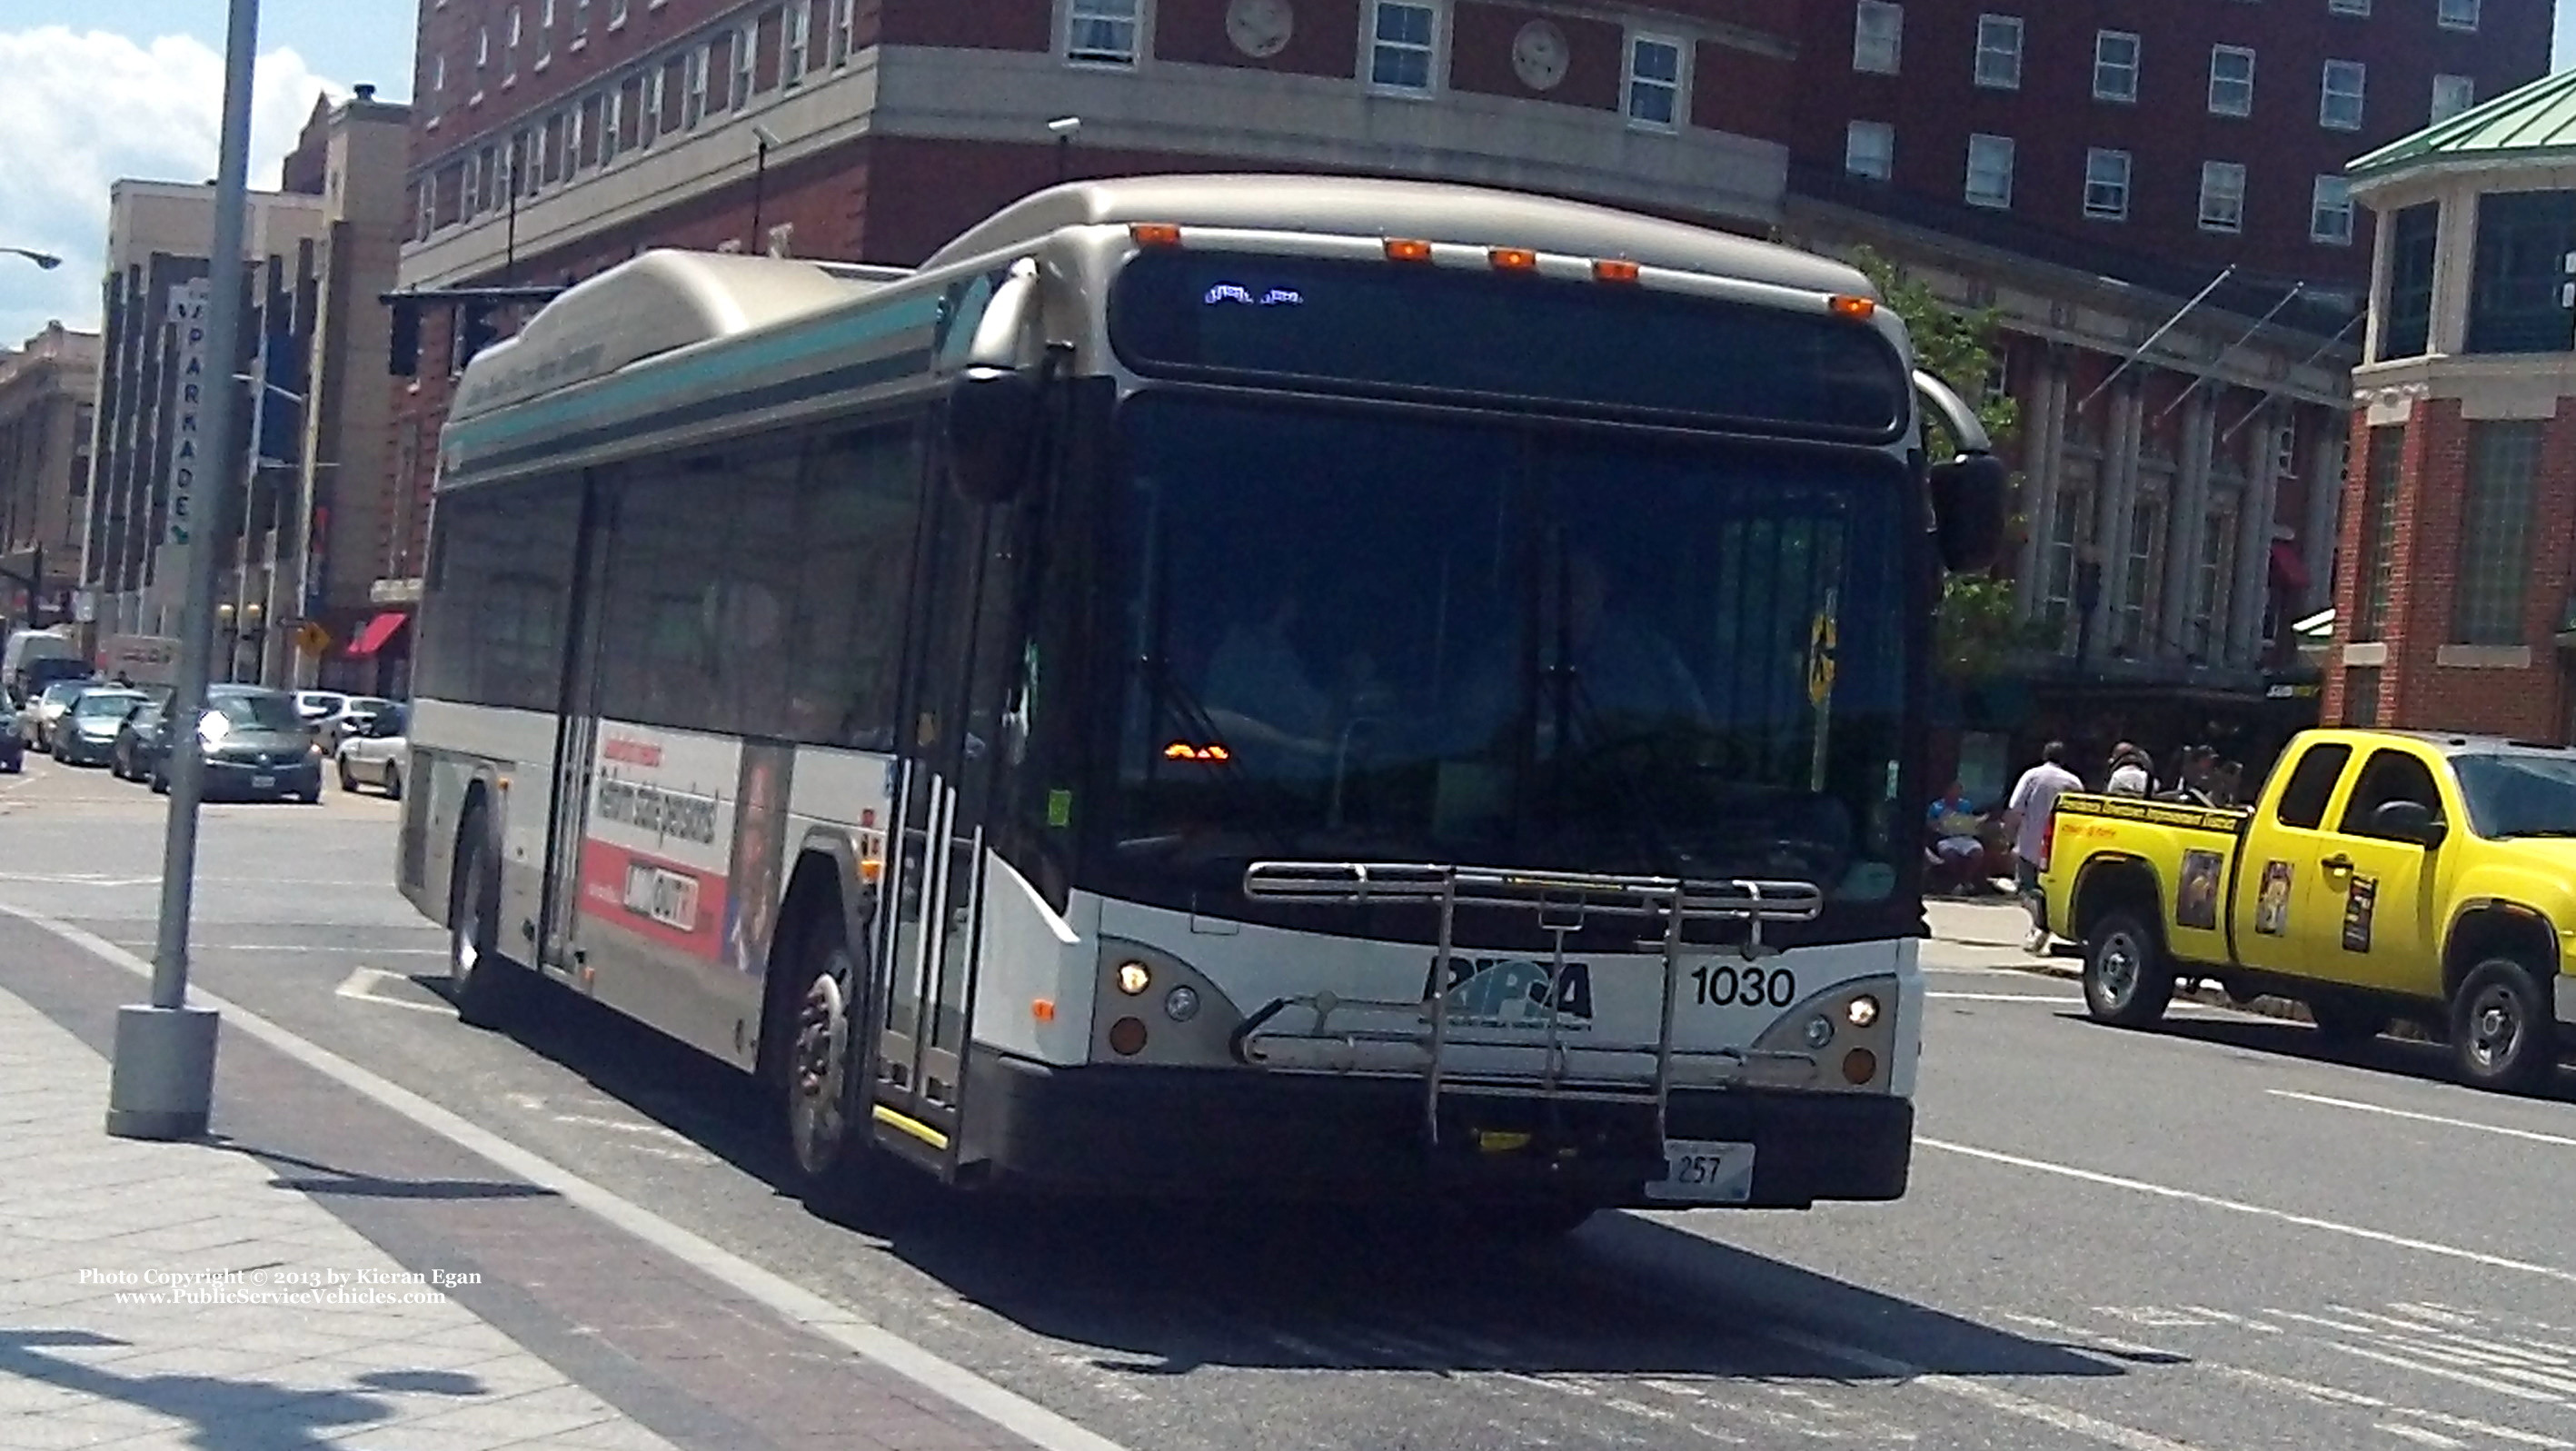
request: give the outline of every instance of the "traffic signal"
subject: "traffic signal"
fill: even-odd
[[[478,299],[465,302],[461,308],[454,371],[461,372],[481,350],[498,340],[499,331],[494,319],[498,303]]]
[[[421,328],[421,305],[415,301],[396,299],[390,302],[391,316],[389,371],[392,376],[411,377],[417,376]]]

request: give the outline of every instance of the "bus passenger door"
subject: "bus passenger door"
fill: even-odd
[[[602,600],[615,499],[604,472],[588,473],[569,604],[565,666],[558,710],[558,733],[549,800],[549,828],[541,923],[541,961],[558,967],[584,992],[591,986],[577,941],[579,878],[596,755]]]
[[[971,1018],[987,812],[999,766],[1001,705],[1015,658],[1008,638],[1014,627],[1012,562],[996,545],[1008,536],[1012,509],[970,506],[936,482],[907,659],[909,715],[900,747],[901,795],[882,950],[886,960],[877,1069],[877,1105],[892,1112],[897,1134],[953,1163]]]

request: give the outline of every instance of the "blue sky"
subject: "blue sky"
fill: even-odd
[[[226,0],[0,0],[0,142],[9,160],[0,170],[0,243],[59,253],[67,263],[49,274],[0,255],[0,347],[13,346],[56,317],[75,327],[96,327],[108,181],[119,176],[210,177],[216,150]],[[354,83],[373,82],[389,101],[410,98],[411,54],[419,0],[262,0],[252,176],[255,184],[274,184],[276,165],[319,93],[343,97]],[[2576,0],[2556,0],[2555,66],[2576,61]]]

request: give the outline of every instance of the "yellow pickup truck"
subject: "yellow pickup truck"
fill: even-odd
[[[2180,978],[2216,979],[2239,1002],[2267,994],[2303,1002],[2321,1032],[2341,1041],[2365,1040],[2401,1019],[2450,1044],[2461,1078],[2480,1087],[2530,1092],[2546,1084],[2576,1039],[2576,750],[2476,737],[2333,728],[2294,738],[2251,809],[2217,809],[2145,799],[2069,793],[2055,804],[2041,878],[2046,925],[2083,945],[2085,1004],[2097,1021],[2144,1027],[2160,1019]]]

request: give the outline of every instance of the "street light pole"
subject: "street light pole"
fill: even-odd
[[[1079,116],[1066,116],[1047,122],[1047,128],[1056,138],[1056,181],[1059,185],[1069,180],[1072,143],[1084,124]]]
[[[208,1125],[218,1026],[214,1009],[187,1006],[188,942],[204,763],[199,728],[206,700],[216,578],[213,543],[204,533],[202,522],[227,520],[233,412],[227,387],[220,405],[207,408],[205,459],[213,461],[208,494],[185,542],[186,594],[176,684],[167,713],[171,734],[170,789],[151,1002],[120,1008],[116,1026],[106,1133],[116,1137],[163,1140],[201,1137]],[[241,329],[246,181],[259,0],[229,0],[224,98],[210,260],[212,287],[207,347],[229,378]]]
[[[751,213],[751,232],[746,251],[753,255],[765,255],[766,249],[762,230],[766,159],[771,147],[779,143],[775,135],[765,126],[755,124],[753,128],[756,148],[756,158]]]
[[[62,260],[59,256],[31,249],[12,246],[0,246],[0,251],[17,255],[29,260],[43,270],[52,270],[60,266]]]

